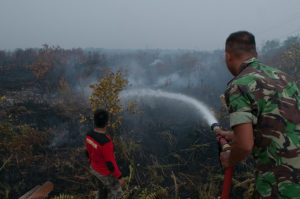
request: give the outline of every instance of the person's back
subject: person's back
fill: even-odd
[[[118,199],[122,198],[122,191],[121,187],[124,182],[122,175],[116,163],[114,153],[113,143],[111,139],[107,134],[107,127],[109,124],[109,116],[108,112],[104,110],[99,109],[94,112],[94,122],[95,128],[86,134],[86,147],[88,158],[90,165],[90,172],[100,181],[101,181],[105,188],[105,190],[101,190],[104,192],[98,192],[98,196],[95,198],[107,198],[107,192],[108,192],[110,199]],[[99,191],[101,188],[99,186]]]
[[[86,136],[86,141],[88,144],[86,145],[89,156],[89,161],[91,165],[92,168],[103,175],[107,176],[111,174],[117,178],[121,177],[121,173],[118,168],[114,159],[113,148],[113,143],[111,139],[108,135],[95,132],[96,131],[90,131]]]
[[[227,92],[225,92],[229,107],[229,113],[240,112],[245,112],[244,117],[252,117],[253,129],[255,140],[252,152],[257,164],[256,190],[261,197],[275,197],[279,196],[291,198],[300,197],[300,185],[299,187],[300,176],[300,93],[295,83],[291,80],[289,76],[279,70],[262,64],[257,59],[253,58],[242,64],[240,73],[229,83]],[[240,120],[231,121],[231,125],[239,124]]]

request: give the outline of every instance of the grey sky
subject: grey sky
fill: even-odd
[[[141,49],[148,48],[209,50],[223,48],[225,40],[229,33],[239,30],[247,30],[255,34],[258,46],[268,39],[284,39],[288,36],[300,34],[300,0],[253,0],[249,1],[241,0],[46,0],[0,0],[0,49],[6,49],[38,47],[45,43],[52,45],[58,45],[64,48],[89,47],[101,48],[134,49]]]

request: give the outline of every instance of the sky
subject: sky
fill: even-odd
[[[0,50],[12,50],[18,48],[38,48],[45,44],[67,48],[96,48],[119,49],[180,49],[209,50],[224,49],[224,43],[228,35],[234,31],[245,30],[252,32],[256,36],[257,46],[262,46],[265,41],[275,39],[283,40],[290,36],[300,35],[300,0],[253,0],[249,1],[243,0],[22,0],[0,0]]]

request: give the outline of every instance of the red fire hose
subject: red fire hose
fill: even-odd
[[[229,197],[230,192],[231,188],[232,177],[233,171],[233,167],[228,167],[226,168],[225,169],[224,178],[223,182],[222,189],[221,199],[228,199]],[[230,146],[225,138],[220,136],[217,136],[218,142],[222,150],[222,152],[229,150],[230,150]]]
[[[230,192],[231,188],[232,177],[233,171],[233,167],[229,167],[225,169],[223,184],[222,189],[221,199],[228,199],[229,197]]]
[[[223,181],[222,190],[221,199],[228,199],[229,197],[230,192],[231,188],[232,177],[233,171],[233,167],[228,167],[226,168],[225,169],[224,179]],[[220,151],[224,152],[228,150],[230,150],[231,146],[229,145],[227,140],[223,137],[221,136],[217,136],[217,138],[219,146]],[[214,131],[214,132],[220,128],[219,124],[216,123],[211,126],[212,131]]]

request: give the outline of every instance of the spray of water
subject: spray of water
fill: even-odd
[[[217,120],[207,107],[201,102],[191,97],[178,93],[164,92],[166,91],[147,89],[136,89],[132,90],[127,90],[122,92],[121,95],[122,98],[128,98],[136,96],[146,97],[145,96],[151,97],[164,98],[180,101],[185,103],[191,105],[196,108],[197,112],[205,119],[209,126],[213,124],[213,123],[217,123]]]

